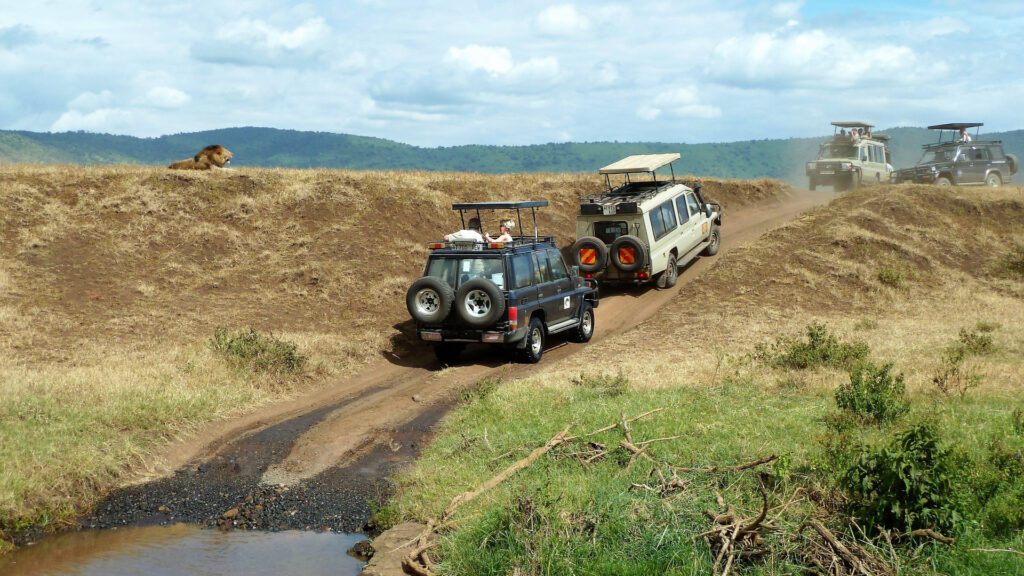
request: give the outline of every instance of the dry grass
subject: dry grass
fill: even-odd
[[[361,172],[330,170],[239,170],[211,173],[184,173],[144,167],[4,166],[0,173],[0,341],[0,536],[34,524],[59,523],[124,476],[125,470],[154,468],[156,447],[212,419],[241,413],[343,376],[385,352],[403,349],[404,289],[422,270],[427,242],[456,227],[451,202],[514,199],[547,199],[552,207],[540,213],[540,228],[565,243],[571,242],[578,198],[601,190],[604,182],[595,175],[573,174],[488,175],[422,172]],[[217,327],[257,329],[296,343],[311,360],[305,375],[284,380],[231,369],[207,350],[206,343]],[[730,208],[786,194],[787,186],[773,181],[746,182],[705,181],[707,194]]]

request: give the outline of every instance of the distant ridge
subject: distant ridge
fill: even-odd
[[[208,144],[220,143],[234,151],[234,166],[373,169],[408,169],[497,173],[520,172],[589,172],[629,154],[680,152],[683,158],[676,165],[677,173],[726,178],[776,178],[804,183],[803,163],[814,158],[819,144],[825,137],[692,144],[653,142],[622,143],[612,142],[565,143],[517,146],[473,145],[430,148],[419,147],[379,138],[336,133],[241,127],[145,138],[84,132],[45,133],[0,130],[0,163],[144,164],[161,165],[189,156]],[[934,134],[925,129],[901,127],[880,131],[890,135],[895,167],[912,166],[919,157],[921,144],[934,141]],[[1007,132],[982,134],[983,138],[1002,139],[1008,151],[1024,157],[1024,129]]]

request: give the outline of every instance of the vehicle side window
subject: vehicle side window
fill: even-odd
[[[675,214],[673,207],[673,202],[670,200],[660,205],[650,212],[650,219],[655,240],[657,240],[676,228],[677,224]]]
[[[551,274],[551,279],[555,281],[568,278],[568,273],[563,260],[560,254],[557,250],[548,250],[548,256],[549,266]]]
[[[863,161],[867,161],[867,147],[865,146],[860,148],[860,160]]]
[[[514,280],[513,289],[524,288],[530,286],[533,279],[532,258],[527,252],[523,254],[516,254],[512,256],[511,261],[512,271]]]
[[[681,224],[686,222],[689,218],[688,210],[686,204],[687,201],[685,196],[678,196],[675,200],[680,222]]]
[[[697,214],[700,210],[699,204],[696,199],[692,193],[686,193],[686,201],[689,208],[692,214]]]
[[[988,150],[985,148],[980,148],[973,150],[973,159],[980,161],[985,161],[989,159]]]
[[[534,277],[535,283],[540,284],[545,283],[550,281],[550,274],[548,264],[548,257],[545,251],[538,251],[533,253],[534,267]]]
[[[876,146],[870,146],[868,149],[868,160],[873,163],[878,162],[877,151]]]

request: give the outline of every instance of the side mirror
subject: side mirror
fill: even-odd
[[[705,204],[704,209],[705,214],[708,219],[712,216],[712,208],[710,204]]]
[[[575,265],[571,267],[571,275],[574,277],[578,277],[580,274],[579,266]]]

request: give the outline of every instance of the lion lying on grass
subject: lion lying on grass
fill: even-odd
[[[167,167],[171,169],[196,170],[205,170],[218,169],[222,168],[230,162],[233,155],[228,149],[220,145],[211,145],[204,148],[192,158],[172,163]]]

